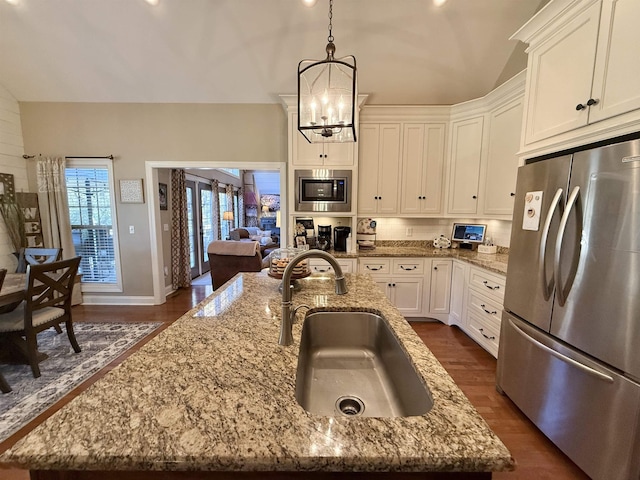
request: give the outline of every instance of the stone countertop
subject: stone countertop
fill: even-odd
[[[313,276],[300,281],[303,289],[293,295],[294,305],[305,303],[315,308],[356,309],[379,312],[386,318],[433,395],[434,407],[424,415],[404,418],[326,417],[309,414],[295,401],[295,378],[302,321],[293,325],[294,346],[278,346],[280,307],[279,282],[263,273],[241,273],[189,312],[0,456],[0,461],[33,470],[141,470],[386,472],[391,471],[506,471],[515,467],[509,451],[491,430],[415,332],[384,295],[372,295],[376,287],[369,275],[347,275],[349,294],[335,296],[333,279]]]
[[[361,250],[346,253],[340,252],[336,253],[332,252],[338,258],[390,257],[416,257],[449,258],[461,260],[499,274],[506,275],[507,271],[508,258],[508,254],[504,253],[490,254],[484,254],[469,250],[461,249],[441,249],[435,248],[427,241],[423,246],[421,242],[398,242],[398,245],[386,245],[378,246],[374,249]]]

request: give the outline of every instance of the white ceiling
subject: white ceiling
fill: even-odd
[[[297,65],[302,58],[324,59],[327,39],[328,0],[321,0],[311,9],[298,0],[160,0],[156,7],[142,0],[12,0],[16,5],[0,0],[0,83],[20,101],[103,102],[279,103],[278,94],[295,94]],[[338,57],[353,54],[358,62],[359,92],[369,94],[368,104],[452,104],[482,96],[494,88],[508,62],[525,67],[525,56],[508,37],[534,14],[542,0],[450,0],[438,9],[428,0],[334,0],[333,29]]]

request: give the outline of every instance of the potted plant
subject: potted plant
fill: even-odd
[[[9,238],[15,250],[14,253],[18,259],[18,265],[17,272],[22,272],[26,271],[26,266],[24,263],[24,257],[21,253],[26,246],[25,217],[22,208],[16,202],[7,200],[3,197],[0,201],[0,213],[4,221]]]

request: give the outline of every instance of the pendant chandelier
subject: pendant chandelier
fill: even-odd
[[[357,96],[356,63],[355,57],[351,55],[337,59],[334,57],[335,51],[334,38],[332,34],[332,12],[333,0],[329,0],[329,8],[328,43],[326,47],[327,58],[323,60],[302,60],[298,67],[298,129],[310,143],[331,142],[356,142],[356,100]]]

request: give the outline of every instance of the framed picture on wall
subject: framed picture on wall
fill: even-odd
[[[143,184],[143,179],[134,179],[132,180],[120,180],[120,199],[121,203],[144,203]]]
[[[11,203],[15,201],[14,175],[10,174],[0,173],[0,201],[7,203]]]
[[[167,184],[161,183],[159,183],[159,202],[160,210],[168,210],[168,203]]]

